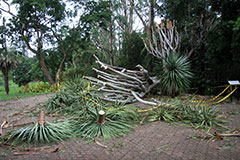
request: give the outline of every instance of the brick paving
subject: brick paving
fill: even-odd
[[[121,138],[117,138],[108,140],[98,139],[99,142],[109,147],[105,149],[92,142],[87,142],[80,138],[71,139],[52,146],[50,147],[53,148],[59,147],[59,151],[55,153],[46,153],[34,155],[35,154],[27,155],[14,155],[12,150],[0,145],[0,160],[47,160],[94,160],[98,159],[105,160],[178,160],[229,160],[236,160],[240,159],[240,139],[236,137],[229,138],[224,140],[212,141],[203,140],[194,136],[198,134],[197,131],[188,126],[180,125],[172,125],[159,121],[143,125],[136,126],[135,130],[129,134]],[[5,120],[19,124],[34,121],[36,121],[37,117],[33,115],[32,116],[19,114],[15,116],[11,116],[13,113],[29,109],[38,104],[47,100],[50,95],[46,95],[44,96],[39,96],[20,99],[12,101],[4,101],[0,102],[0,120],[1,124]],[[228,116],[229,123],[227,123],[227,126],[234,129],[240,128],[240,105],[234,104],[221,104],[220,108],[222,112],[233,111],[238,114]],[[53,117],[47,117],[47,120],[52,121]]]

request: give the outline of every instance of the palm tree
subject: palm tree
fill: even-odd
[[[4,77],[5,87],[6,94],[10,93],[9,92],[9,71],[12,65],[17,64],[19,61],[20,63],[20,56],[19,58],[18,53],[16,49],[17,48],[10,47],[9,49],[7,46],[7,38],[8,30],[5,23],[6,21],[4,16],[3,19],[3,24],[4,25],[0,26],[0,43],[2,47],[0,49],[0,69]]]
[[[9,74],[10,68],[14,65],[15,65],[20,62],[20,56],[19,56],[17,51],[15,47],[14,49],[13,47],[8,49],[0,49],[0,69],[4,77],[5,87],[6,94],[9,94]]]

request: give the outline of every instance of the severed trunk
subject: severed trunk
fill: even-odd
[[[97,123],[101,125],[103,125],[105,122],[104,118],[105,112],[102,110],[101,109],[98,113]]]

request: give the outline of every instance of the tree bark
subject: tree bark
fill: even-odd
[[[4,76],[4,77],[5,91],[8,96],[9,93],[9,78],[8,73],[9,75],[9,71],[8,67],[6,67],[2,69],[2,72]]]
[[[64,63],[66,59],[67,54],[65,53],[64,52],[64,56],[60,64],[57,72],[55,78],[55,83],[56,85],[59,81],[59,78],[58,78],[63,69]]]
[[[152,34],[152,28],[154,21],[154,9],[156,1],[157,0],[150,0],[149,13],[148,17],[149,21],[148,23],[147,32],[149,40],[151,40]]]
[[[130,5],[129,18],[128,24],[129,22],[128,31],[129,35],[131,35],[133,26],[133,14],[134,4],[134,0],[132,0],[132,3]]]
[[[114,65],[114,61],[113,48],[113,32],[112,23],[111,21],[109,26],[110,36],[109,49],[110,54],[109,52],[111,59],[111,63],[110,61],[111,65]]]
[[[8,78],[9,70],[9,65],[7,61],[8,60],[4,60],[3,62],[3,66],[2,71],[4,76],[5,90],[5,91],[8,96],[9,92],[9,76]],[[6,58],[8,53],[7,45],[7,41],[6,34],[4,34],[3,41],[3,48],[5,52],[6,56],[5,54]],[[3,16],[3,28],[6,33],[6,31],[5,18]]]
[[[23,23],[22,29],[22,33],[21,33],[23,37],[23,39],[26,44],[28,49],[34,53],[36,54],[37,59],[38,59],[42,69],[45,77],[46,77],[47,80],[51,85],[54,84],[54,83],[49,73],[45,63],[44,59],[41,54],[43,53],[42,50],[42,43],[41,45],[42,38],[42,34],[38,32],[37,33],[37,37],[38,41],[37,39],[38,44],[37,49],[33,49],[29,42],[26,38],[24,33],[25,29],[25,25]]]
[[[54,84],[54,83],[48,71],[44,60],[41,54],[40,54],[38,55],[37,56],[39,61],[42,69],[45,77],[46,77],[47,80],[51,85]]]
[[[61,47],[61,49],[64,55],[62,60],[59,65],[58,70],[55,76],[55,83],[56,85],[59,81],[59,76],[63,69],[64,63],[66,59],[67,55],[67,53],[62,42],[63,41],[61,37],[59,37],[53,29],[52,27],[50,28],[54,36],[57,40],[59,43]]]

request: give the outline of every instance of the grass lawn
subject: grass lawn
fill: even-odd
[[[10,87],[9,95],[7,95],[5,91],[4,84],[0,85],[0,101],[8,100],[13,99],[19,98],[28,97],[44,94],[48,94],[46,93],[19,93],[19,91],[21,88],[20,86],[19,88],[17,84],[15,88],[15,85],[11,79],[9,82],[9,89]],[[36,83],[30,83],[30,87],[32,85],[36,85]]]

